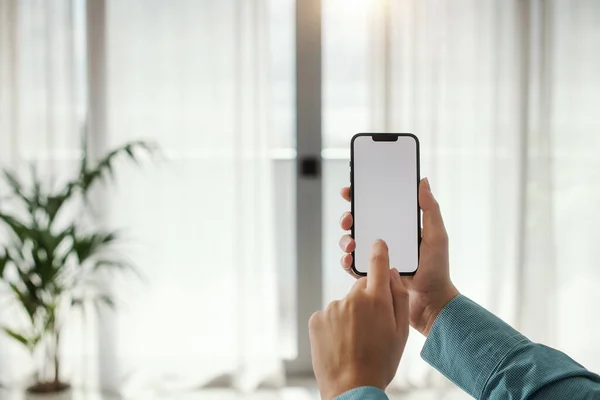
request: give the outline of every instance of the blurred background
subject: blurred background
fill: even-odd
[[[349,139],[357,132],[413,132],[421,141],[421,174],[428,177],[440,203],[450,236],[452,277],[459,290],[508,321],[532,339],[561,349],[590,369],[600,373],[597,307],[600,301],[600,2],[591,0],[0,0],[0,165],[28,187],[29,165],[35,164],[49,193],[77,175],[83,159],[100,162],[109,150],[143,139],[159,149],[151,154],[136,152],[139,167],[120,158],[113,164],[114,179],[105,179],[88,195],[89,202],[67,204],[63,212],[73,216],[86,211],[85,226],[122,231],[121,251],[143,278],[125,274],[100,274],[94,278],[117,303],[115,312],[76,313],[65,319],[60,338],[61,380],[74,386],[73,398],[115,398],[174,399],[217,398],[318,398],[311,372],[307,322],[311,313],[345,294],[352,280],[339,266],[339,216],[350,207],[339,196],[339,189],[348,184]],[[424,339],[414,330],[390,393],[399,398],[463,399],[453,386],[419,358]],[[37,364],[21,340],[5,333],[0,336],[0,399],[22,399]],[[0,282],[0,328],[16,327],[26,318],[11,288],[9,266]],[[14,187],[6,177],[0,180],[0,211],[15,210]],[[9,254],[12,232],[4,225],[0,231],[0,254]]]

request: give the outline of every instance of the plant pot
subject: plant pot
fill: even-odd
[[[45,393],[43,394],[26,392],[24,399],[27,400],[72,400],[73,398],[72,390],[69,389],[58,393]]]
[[[39,384],[29,388],[26,393],[25,400],[72,400],[73,396],[70,386],[66,384],[60,383],[60,387],[59,391],[49,389],[54,389],[51,384]]]

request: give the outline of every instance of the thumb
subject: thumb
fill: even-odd
[[[402,281],[399,273],[397,269],[394,268],[390,270],[391,278],[390,284],[393,300],[394,311],[396,323],[396,331],[399,333],[408,329],[409,322],[408,313],[408,306],[409,300],[408,293]]]
[[[424,178],[420,183],[419,188],[419,205],[423,212],[423,236],[426,240],[428,238],[445,237],[446,235],[446,231],[440,209],[439,205],[432,193],[428,179]]]

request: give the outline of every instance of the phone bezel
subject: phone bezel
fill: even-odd
[[[421,210],[418,197],[420,178],[420,143],[418,137],[411,133],[357,133],[352,137],[350,145],[351,160],[350,161],[350,185],[351,211],[353,218],[355,217],[354,202],[354,143],[357,138],[366,136],[370,137],[379,136],[378,141],[396,141],[400,137],[410,137],[414,139],[416,144],[417,178],[416,182],[417,188],[417,231],[418,247],[417,251],[418,261],[416,269],[412,272],[400,272],[400,275],[405,276],[412,276],[416,274],[420,260],[421,230]],[[352,254],[353,258],[351,268],[352,272],[359,276],[367,276],[367,272],[361,272],[356,269],[355,262],[355,255],[353,250]],[[355,223],[356,219],[354,219],[351,230],[351,236],[355,238]],[[386,136],[392,140],[382,139]]]

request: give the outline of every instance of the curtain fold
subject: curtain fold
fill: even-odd
[[[594,227],[600,214],[597,210],[598,160],[590,154],[600,151],[597,135],[600,125],[593,110],[600,104],[600,54],[599,3],[592,1],[470,1],[456,2],[408,0],[382,3],[373,10],[371,41],[377,56],[370,60],[371,131],[415,132],[422,141],[422,174],[429,177],[441,205],[450,235],[452,277],[461,291],[483,304],[534,340],[561,348],[593,370],[599,370],[598,345],[587,333],[599,329],[598,322],[585,317],[585,304],[597,304],[597,291],[591,288],[600,281]],[[424,339],[412,334],[395,385],[399,388],[429,386],[440,378],[417,357]],[[580,246],[574,237],[583,238]]]
[[[551,135],[553,172],[553,219],[555,239],[556,275],[555,313],[552,322],[555,333],[554,340],[558,346],[584,365],[596,372],[600,372],[600,349],[595,332],[600,328],[598,318],[590,318],[594,305],[600,303],[600,294],[597,288],[600,277],[600,235],[596,227],[600,221],[599,205],[600,201],[600,120],[597,115],[600,98],[600,3],[590,0],[571,2],[556,0],[548,3],[550,19],[552,50],[548,56],[552,89],[549,105],[551,112],[548,118],[549,131]]]
[[[12,163],[16,158],[17,151],[15,151],[15,136],[7,133],[18,129],[18,121],[15,114],[18,102],[18,92],[15,88],[17,81],[18,72],[16,55],[18,29],[17,28],[17,1],[4,1],[0,5],[0,87],[5,89],[0,91],[0,132],[6,132],[6,134],[0,136],[0,155],[1,159]]]
[[[76,0],[59,0],[51,3],[32,0],[7,0],[0,2],[0,167],[10,169],[27,182],[31,165],[35,165],[44,179],[47,188],[56,187],[71,177],[80,155],[79,146],[84,114],[82,61],[85,55],[75,39],[83,34],[81,2]],[[0,335],[0,383],[12,385],[24,385],[33,370],[28,352],[4,335]],[[70,361],[84,357],[87,353],[77,335],[71,335],[82,329],[81,320],[75,317],[65,330],[64,357]],[[23,317],[22,311],[8,299],[7,293],[1,293],[0,326],[19,326]],[[6,188],[0,184],[0,198],[6,194]],[[67,363],[68,373],[74,372],[72,363]],[[80,374],[74,373],[74,382],[80,382]],[[4,243],[6,232],[2,231],[0,235]],[[3,202],[3,207],[12,207],[7,202]]]
[[[139,0],[88,2],[87,25],[90,35],[86,35],[86,3],[78,0],[44,1],[0,1],[0,164],[24,170],[26,162],[38,162],[51,176],[73,173],[79,154],[80,136],[86,117],[97,118],[89,124],[91,153],[94,157],[128,141],[144,139],[155,141],[162,149],[155,160],[143,160],[138,168],[117,165],[115,186],[108,185],[95,195],[94,211],[99,223],[110,228],[122,228],[127,241],[120,251],[140,269],[143,282],[129,276],[107,281],[118,299],[119,311],[83,322],[77,319],[64,335],[65,377],[77,387],[95,388],[135,395],[184,391],[209,386],[225,386],[248,392],[260,386],[282,386],[283,376],[278,320],[277,275],[274,258],[272,161],[268,158],[270,77],[267,72],[269,56],[266,1],[227,0],[218,2]],[[31,367],[26,353],[2,336],[0,340],[1,383],[19,386]],[[14,321],[14,313],[2,307],[0,321]]]
[[[273,183],[268,148],[268,37],[266,29],[266,3],[262,1],[179,2],[120,0],[107,2],[108,117],[107,142],[110,146],[140,137],[152,139],[162,146],[164,161],[140,171],[132,169],[121,174],[117,195],[110,200],[109,219],[113,224],[129,227],[134,248],[131,256],[148,277],[148,285],[132,286],[126,283],[117,290],[124,295],[127,311],[117,316],[115,357],[124,381],[117,384],[134,393],[145,390],[167,391],[206,386],[232,386],[247,392],[261,385],[282,385],[283,372],[278,339],[276,271],[274,261]]]

